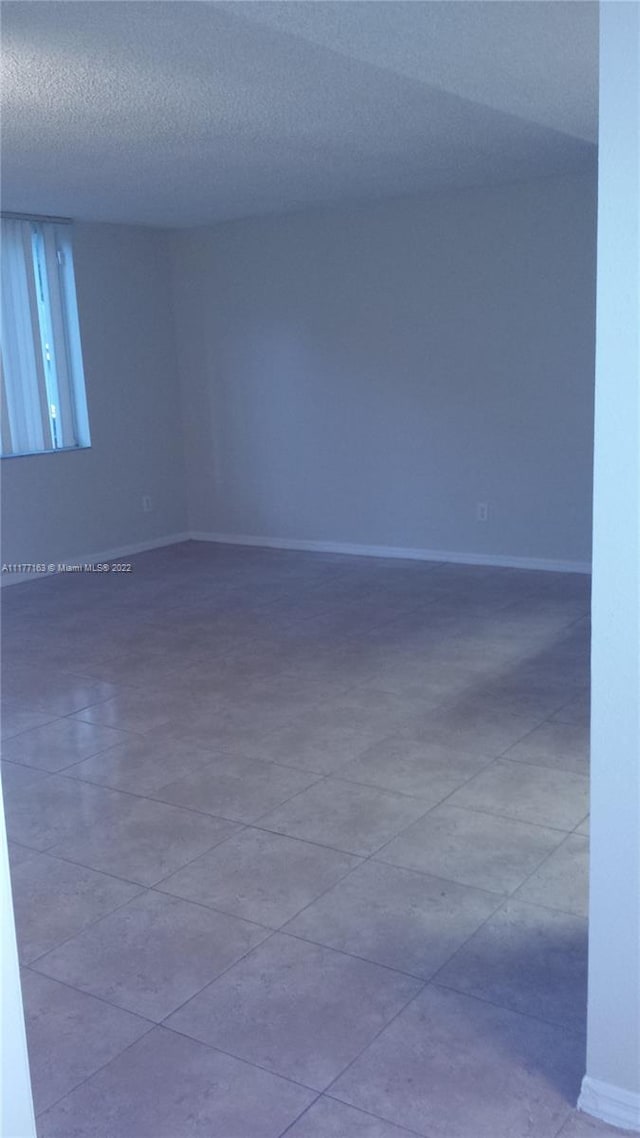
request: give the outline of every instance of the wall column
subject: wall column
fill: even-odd
[[[592,752],[591,867],[587,1068],[579,1102],[581,1109],[615,1125],[640,1131],[640,4],[605,0],[600,5],[600,110],[593,555],[591,748]]]
[[[5,820],[0,785],[0,870],[1,974],[2,1008],[0,1042],[0,1135],[4,1138],[36,1138],[36,1133],[26,1041],[9,869]]]

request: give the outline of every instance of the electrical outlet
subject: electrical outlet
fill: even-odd
[[[478,502],[476,506],[476,518],[477,522],[482,523],[486,523],[488,520],[488,502]]]
[[[151,496],[145,494],[142,498],[142,508],[144,512],[150,512],[152,508],[152,501]]]

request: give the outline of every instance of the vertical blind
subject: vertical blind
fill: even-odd
[[[2,409],[2,455],[15,455],[90,445],[74,280],[70,225],[4,217],[1,222],[2,241],[1,362]]]

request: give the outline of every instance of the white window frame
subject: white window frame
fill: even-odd
[[[71,223],[65,220],[9,214],[2,214],[2,352],[1,361],[2,437],[1,458],[84,449],[91,445],[73,262]]]

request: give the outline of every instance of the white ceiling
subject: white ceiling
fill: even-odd
[[[298,0],[215,3],[204,0],[7,0],[2,8],[3,126],[3,209],[166,226],[186,226],[325,203],[418,193],[432,188],[496,183],[594,168],[597,131],[597,4],[580,0],[332,0]]]

